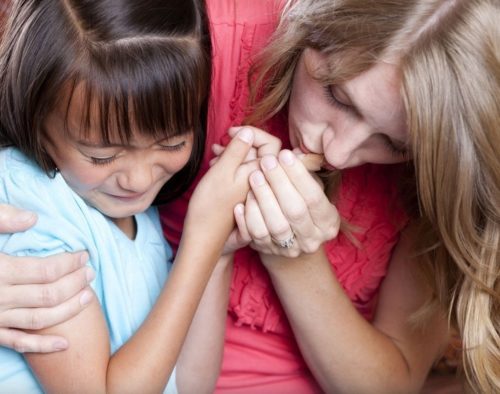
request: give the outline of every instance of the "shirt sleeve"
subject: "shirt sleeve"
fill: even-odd
[[[0,181],[0,202],[35,212],[38,217],[36,224],[31,228],[23,232],[11,234],[0,234],[0,249],[4,253],[16,256],[45,256],[62,252],[73,252],[86,249],[91,255],[95,254],[92,240],[94,236],[88,218],[90,211],[86,203],[68,187],[59,173],[52,179],[35,165],[15,151],[8,149],[1,152]]]

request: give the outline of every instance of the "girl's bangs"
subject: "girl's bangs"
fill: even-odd
[[[150,136],[158,140],[201,130],[200,124],[202,105],[208,94],[210,77],[207,71],[207,60],[200,49],[187,40],[180,42],[161,41],[156,45],[115,44],[110,48],[99,48],[98,53],[91,53],[86,67],[79,66],[73,77],[70,87],[67,115],[77,90],[82,90],[80,129],[83,137],[95,132],[96,126],[104,142],[129,142],[135,132]]]

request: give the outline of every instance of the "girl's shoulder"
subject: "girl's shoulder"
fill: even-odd
[[[9,147],[0,150],[0,201],[3,203],[13,204],[36,212],[41,211],[62,211],[66,205],[82,204],[83,202],[66,183],[60,174],[56,172],[50,175],[46,172],[17,148]]]
[[[16,176],[24,177],[25,176],[37,178],[47,176],[39,166],[18,149],[14,147],[8,147],[0,149],[0,178],[6,178]]]

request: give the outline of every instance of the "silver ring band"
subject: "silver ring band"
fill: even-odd
[[[279,240],[272,237],[271,238],[273,242],[274,243],[278,246],[282,248],[288,249],[292,248],[295,242],[295,235],[292,230],[292,232],[291,234],[287,239],[283,240]]]

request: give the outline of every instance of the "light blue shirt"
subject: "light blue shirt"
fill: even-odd
[[[136,215],[137,231],[135,240],[131,240],[111,221],[94,208],[86,204],[66,183],[59,172],[52,179],[33,162],[15,148],[0,149],[0,202],[10,204],[37,212],[39,221],[33,228],[25,232],[10,235],[0,234],[0,250],[8,254],[20,256],[45,256],[65,251],[87,250],[90,256],[89,263],[97,275],[92,284],[106,318],[110,335],[111,353],[115,352],[134,334],[146,317],[159,295],[168,274],[172,252],[162,234],[157,208],[150,208],[146,212]],[[42,389],[22,355],[0,346],[0,393],[42,393]],[[165,392],[176,393],[174,373],[172,375]]]

